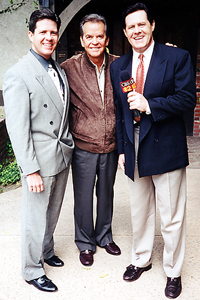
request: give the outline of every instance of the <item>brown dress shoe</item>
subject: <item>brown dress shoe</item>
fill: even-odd
[[[182,290],[181,280],[181,276],[177,278],[175,278],[167,277],[167,282],[165,290],[165,296],[171,299],[177,298],[180,294]]]
[[[80,259],[81,263],[85,266],[91,266],[93,263],[93,251],[91,250],[83,250],[85,251],[81,251],[80,254]]]
[[[120,255],[121,253],[121,251],[119,247],[113,242],[112,242],[108,244],[104,247],[106,251],[110,254],[115,255]]]
[[[151,269],[152,268],[152,264],[148,265],[147,267],[141,268],[134,266],[132,264],[130,265],[126,268],[125,274],[124,272],[123,279],[126,281],[134,281],[138,279],[144,271],[147,271]]]

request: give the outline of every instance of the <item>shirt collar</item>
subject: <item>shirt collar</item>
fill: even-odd
[[[48,69],[50,62],[53,66],[53,61],[50,57],[50,60],[47,60],[43,57],[37,53],[31,48],[30,51],[38,60],[42,65],[45,69],[47,72],[48,70]]]
[[[151,44],[147,49],[147,50],[142,53],[147,60],[150,61],[153,51],[155,43],[153,39],[153,42]],[[138,59],[138,56],[141,54],[137,52],[136,52],[133,48],[133,57],[136,59]]]
[[[104,67],[105,69],[106,62],[106,58],[104,53],[104,58],[103,62],[101,66],[100,72],[100,74],[103,69]],[[95,64],[89,59],[93,66],[98,70],[98,68],[96,64]]]

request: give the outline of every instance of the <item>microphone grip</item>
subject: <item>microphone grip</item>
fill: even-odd
[[[133,113],[133,117],[136,118],[140,117],[140,113],[139,110],[135,109],[131,112]]]
[[[133,117],[133,118],[138,124],[140,121],[140,117],[141,119],[140,114],[139,110],[135,109],[132,111]]]

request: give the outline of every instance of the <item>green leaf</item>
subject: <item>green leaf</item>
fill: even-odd
[[[1,168],[0,175],[0,181],[3,186],[5,186],[9,184],[14,183],[20,180],[21,177],[16,160],[15,160],[9,164],[2,169]]]

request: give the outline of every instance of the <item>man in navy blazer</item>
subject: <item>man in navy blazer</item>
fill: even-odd
[[[124,281],[133,281],[138,279],[143,272],[152,268],[151,259],[155,230],[155,203],[157,198],[161,219],[161,228],[164,244],[163,267],[168,279],[164,294],[169,298],[177,298],[181,292],[181,271],[185,250],[185,218],[186,196],[186,168],[188,161],[186,135],[183,117],[183,113],[193,109],[196,103],[194,74],[189,53],[181,49],[164,45],[154,42],[153,37],[155,22],[146,6],[140,2],[127,8],[124,13],[124,32],[133,50],[115,61],[111,65],[111,77],[113,86],[116,109],[116,119],[117,141],[120,165],[129,179],[133,233],[132,264],[128,266],[123,276]],[[127,70],[131,77],[135,78],[140,60],[139,54],[143,54],[144,72],[144,80],[143,93],[134,91],[124,94],[120,85],[122,71]],[[140,113],[140,122],[134,121],[132,112],[137,109]]]

